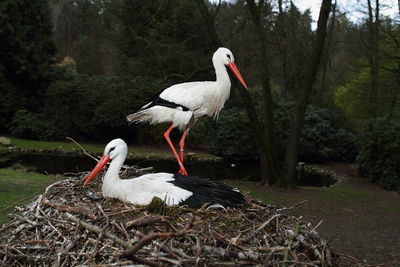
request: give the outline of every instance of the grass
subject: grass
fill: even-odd
[[[296,204],[304,200],[308,200],[309,202],[304,209],[300,209],[300,213],[312,215],[317,208],[320,215],[330,216],[332,212],[336,210],[340,213],[345,209],[357,210],[361,210],[365,213],[372,213],[376,214],[391,213],[395,211],[398,207],[385,202],[382,198],[386,193],[385,191],[378,189],[375,191],[357,187],[353,185],[345,183],[330,187],[300,187],[297,189],[282,189],[268,186],[260,187],[258,183],[253,182],[235,181],[225,181],[232,186],[238,188],[243,191],[248,192],[249,195],[266,203],[278,206],[284,206],[288,207]],[[318,209],[323,206],[323,210]]]
[[[82,151],[81,148],[71,141],[43,141],[31,140],[15,138],[10,138],[12,146],[22,148],[44,150],[59,150],[67,152],[76,151]],[[139,147],[129,146],[128,151],[131,157],[151,159],[173,159],[172,153],[168,150],[167,146],[163,147],[166,149],[155,149]],[[91,153],[97,153],[99,154],[103,152],[106,144],[83,143],[79,143],[87,152]],[[206,153],[196,153],[195,159],[200,160],[209,160],[213,161],[216,160],[220,160],[220,158]],[[7,148],[0,145],[0,152],[6,150]]]
[[[13,211],[14,205],[20,205],[25,204],[32,201],[32,198],[42,193],[46,186],[56,181],[58,179],[54,176],[50,176],[27,172],[20,170],[4,169],[0,169],[0,226],[9,220],[6,215]]]
[[[17,147],[33,149],[43,149],[50,150],[59,149],[63,151],[79,151],[81,150],[77,145],[70,141],[63,142],[57,141],[40,141],[23,139],[15,138],[10,138],[12,145]],[[99,144],[95,144],[83,143],[84,144],[80,144],[89,152],[91,152],[100,153],[104,151],[104,145]]]

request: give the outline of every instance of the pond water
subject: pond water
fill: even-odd
[[[57,174],[72,173],[92,170],[96,163],[93,159],[83,155],[76,155],[32,153],[26,154],[14,155],[0,160],[0,168],[4,168],[19,165],[30,171],[47,174]],[[243,179],[253,181],[260,181],[260,170],[258,162],[248,162],[244,161],[238,162],[230,162],[226,161],[220,162],[202,162],[189,160],[185,162],[185,167],[190,175],[216,180],[229,179]],[[130,166],[134,165],[140,168],[153,167],[155,172],[165,172],[176,173],[179,169],[176,160],[134,160],[126,159],[125,164]],[[304,177],[298,183],[298,185],[313,186],[328,186],[334,184],[336,180],[325,176],[317,177]]]
[[[42,173],[55,174],[61,174],[69,172],[91,171],[97,163],[94,160],[86,156],[80,155],[68,155],[46,154],[40,154],[27,154],[15,155],[1,161],[0,168],[5,168],[18,164],[31,171]],[[257,162],[208,162],[186,161],[185,166],[190,175],[213,179],[248,179],[256,181],[259,180],[260,172]],[[126,159],[125,164],[130,166],[134,165],[140,168],[153,167],[155,172],[166,172],[175,173],[179,170],[179,166],[175,160],[132,160]]]

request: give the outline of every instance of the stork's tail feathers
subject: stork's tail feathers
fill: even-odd
[[[139,122],[143,122],[144,120],[145,114],[143,114],[143,113],[139,111],[139,112],[134,113],[127,116],[126,118],[129,123]]]

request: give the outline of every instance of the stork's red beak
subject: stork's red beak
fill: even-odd
[[[248,87],[243,78],[239,70],[234,62],[231,62],[227,64],[227,65],[236,77],[245,88],[248,89]]]
[[[89,175],[84,183],[84,186],[88,184],[102,169],[111,159],[111,158],[105,155],[103,155],[97,164]]]

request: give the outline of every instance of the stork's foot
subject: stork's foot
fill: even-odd
[[[179,175],[182,175],[187,176],[188,174],[185,168],[183,167],[182,166],[178,172]]]

